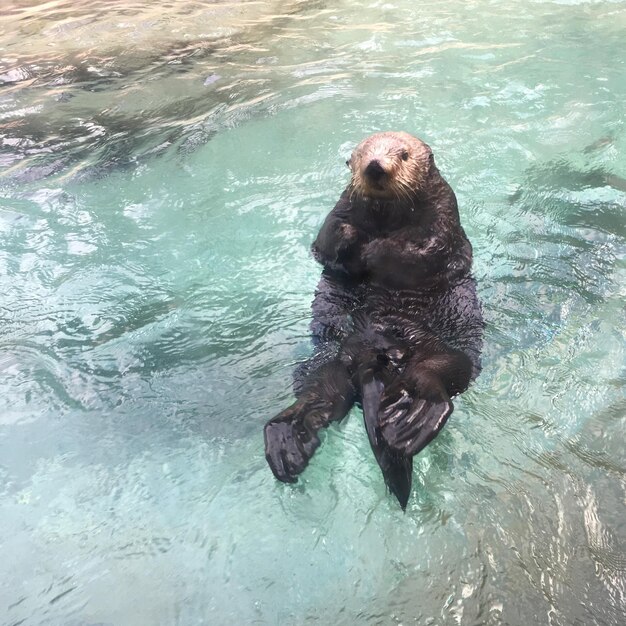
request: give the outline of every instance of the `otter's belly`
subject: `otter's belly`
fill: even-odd
[[[451,348],[464,352],[472,360],[472,378],[476,377],[481,370],[480,355],[482,347],[484,323],[480,301],[477,294],[475,280],[471,277],[466,277],[455,282],[445,289],[432,292],[392,291],[370,288],[365,295],[364,307],[368,316],[377,327],[391,330],[410,344],[423,342],[425,337],[435,337]]]
[[[313,368],[336,355],[342,343],[351,336],[358,335],[364,345],[375,346],[388,344],[388,338],[394,335],[404,344],[417,347],[427,338],[434,337],[451,348],[464,352],[472,361],[472,378],[476,377],[481,370],[480,357],[484,324],[474,278],[466,277],[455,282],[446,289],[428,292],[394,291],[370,285],[353,283],[324,272],[318,285],[312,307],[313,316],[311,328],[316,351],[311,364]]]

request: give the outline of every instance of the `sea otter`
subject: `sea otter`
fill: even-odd
[[[362,405],[368,437],[387,484],[404,510],[411,491],[412,459],[441,431],[453,409],[451,398],[464,391],[479,372],[483,324],[481,309],[471,272],[472,248],[460,223],[455,194],[437,169],[430,146],[405,132],[384,132],[371,135],[358,145],[347,162],[352,174],[350,183],[325,221],[311,249],[324,268],[313,302],[312,332],[316,348],[313,356],[295,375],[296,402],[267,423],[264,429],[266,458],[277,480],[294,483],[319,445],[318,430],[344,417],[356,401]]]

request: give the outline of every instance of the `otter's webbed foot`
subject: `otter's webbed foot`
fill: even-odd
[[[320,443],[317,433],[333,421],[341,420],[347,413],[354,402],[354,390],[350,374],[346,366],[341,360],[337,359],[320,366],[303,381],[297,401],[291,406],[268,422],[264,430],[266,458],[276,478],[284,482],[296,482],[297,476],[304,470]]]
[[[297,481],[297,475],[304,470],[320,443],[316,433],[307,428],[303,420],[305,408],[305,404],[297,402],[268,422],[264,428],[265,450],[265,455],[272,472],[279,481],[292,483]]]
[[[453,409],[453,405],[444,389],[440,385],[434,384],[416,385],[402,376],[387,389],[381,401],[380,424],[382,436],[392,449],[410,456],[416,455],[434,439],[444,426]]]
[[[363,412],[366,429],[370,443],[376,459],[382,471],[385,482],[389,489],[396,497],[402,509],[405,510],[411,493],[412,477],[412,457],[392,450],[381,435],[378,421],[380,400],[384,387],[383,383],[374,377],[366,382],[362,382],[362,400]]]

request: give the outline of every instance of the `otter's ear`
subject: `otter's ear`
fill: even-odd
[[[351,158],[347,160],[346,159],[346,163],[345,161],[347,167],[351,169]]]

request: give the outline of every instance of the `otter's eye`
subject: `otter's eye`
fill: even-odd
[[[403,151],[401,155],[401,157],[403,161],[407,161],[409,158],[409,154],[407,151]]]

